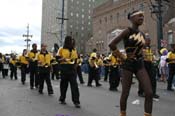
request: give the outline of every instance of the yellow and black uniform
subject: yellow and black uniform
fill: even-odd
[[[29,63],[27,57],[23,55],[21,55],[20,57],[19,55],[19,60],[21,67],[21,80],[22,84],[25,84],[26,76],[26,74],[28,69],[28,65]]]
[[[48,94],[53,94],[53,90],[50,78],[50,74],[51,58],[51,54],[48,52],[47,51],[43,52],[42,51],[37,55],[38,67],[40,80],[39,83],[39,93],[42,94],[43,92],[44,85],[44,81],[46,81],[48,92]]]
[[[52,72],[52,78],[51,76],[52,80],[54,80],[54,76],[56,76],[57,81],[60,77],[58,76],[60,75],[59,64],[57,61],[55,56],[52,56],[51,62]]]
[[[83,60],[80,56],[79,56],[76,61],[76,65],[78,65],[76,67],[77,71],[77,75],[81,84],[84,84],[84,80],[83,79],[81,67]]]
[[[111,63],[110,67],[109,78],[109,82],[110,86],[109,90],[113,91],[117,91],[118,90],[117,87],[119,86],[120,78],[119,63],[120,59],[116,57],[111,54],[110,56],[109,54],[110,65]]]
[[[3,55],[0,53],[0,70],[2,73],[2,77],[5,78],[4,68],[4,64],[5,60]]]
[[[17,69],[18,59],[17,61],[16,57],[12,57],[14,58],[10,58],[10,62],[9,63],[11,72],[10,75],[11,80],[12,80],[14,75],[16,81],[18,79],[17,76]]]
[[[88,82],[88,86],[92,87],[90,86],[92,86],[92,82],[94,79],[97,87],[102,85],[99,83],[99,71],[98,73],[99,68],[97,64],[98,59],[97,58],[97,53],[93,52],[90,54],[89,61],[89,73]]]
[[[157,82],[156,79],[156,68],[154,67],[154,63],[153,65],[155,58],[154,60],[154,55],[152,49],[151,50],[150,46],[146,46],[143,50],[144,65],[146,70],[147,71],[151,82],[153,93],[153,97],[157,96],[156,93]],[[140,96],[144,96],[143,94],[144,92],[142,88],[140,83],[139,82],[139,86],[138,95]]]
[[[62,48],[59,48],[58,52],[57,56],[58,54],[59,59],[61,66],[60,64],[61,70],[61,78],[60,87],[61,95],[59,99],[60,102],[63,103],[65,102],[67,89],[68,88],[68,84],[70,83],[72,96],[72,100],[74,104],[80,104],[79,97],[79,91],[77,82],[76,77],[77,75],[76,70],[76,66],[75,61],[78,57],[77,51],[76,49],[72,49],[70,50],[66,48],[60,47]]]
[[[168,80],[167,90],[172,91],[173,91],[172,86],[173,76],[174,78],[175,72],[175,51],[170,51],[168,54],[167,59],[169,71],[169,75]]]
[[[110,62],[111,62],[108,56],[104,58],[103,62],[104,66],[104,72],[105,70],[104,74],[105,73],[104,77],[104,81],[107,81],[108,79],[108,77],[110,69]]]
[[[31,50],[28,54],[29,64],[30,78],[30,88],[33,89],[35,85],[36,88],[38,88],[39,82],[38,68],[37,63],[37,57],[38,51],[36,50]]]
[[[100,81],[102,74],[102,68],[104,64],[103,63],[103,59],[100,57],[99,56],[97,60],[98,70],[98,78]]]

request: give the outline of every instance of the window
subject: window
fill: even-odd
[[[86,10],[82,9],[82,13],[83,12]]]
[[[82,14],[82,18],[84,18],[84,14]]]
[[[84,30],[84,27],[82,27],[81,30]]]
[[[102,20],[100,18],[99,23],[102,24]]]
[[[72,24],[71,26],[70,24],[70,28],[73,28]]]
[[[91,16],[88,16],[88,19],[91,19]]]
[[[107,22],[107,17],[105,17],[105,22]]]
[[[77,1],[77,5],[79,5],[79,1]]]
[[[76,17],[79,17],[79,14],[77,12]]]
[[[113,20],[113,16],[111,14],[110,18],[111,22]]]
[[[119,21],[119,16],[120,18],[119,14],[118,12],[116,16],[117,22]]]
[[[91,11],[91,10],[88,11],[90,15]]]
[[[144,9],[144,4],[142,3],[140,4],[139,5],[139,9],[142,10]]]

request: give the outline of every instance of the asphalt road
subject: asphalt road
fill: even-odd
[[[63,105],[59,104],[58,99],[60,94],[59,89],[59,81],[56,80],[52,82],[54,89],[54,95],[48,97],[46,86],[45,84],[44,95],[40,95],[36,89],[30,91],[29,82],[29,77],[25,85],[21,85],[20,79],[16,80],[10,80],[8,76],[6,79],[2,79],[0,75],[0,116],[119,116],[119,108],[120,110],[119,102],[121,91],[121,84],[118,92],[112,92],[108,90],[108,83],[101,81],[103,85],[102,87],[88,87],[85,85],[79,85],[80,91],[80,96],[81,108],[79,109],[75,108],[71,100],[71,96],[70,87],[67,93],[67,100],[66,98],[67,105]],[[153,116],[175,116],[175,92],[167,92],[165,88],[167,84],[158,82],[158,87],[157,92],[160,96],[160,101],[154,101],[153,110]],[[132,89],[131,89],[129,98],[128,99],[128,103],[127,112],[128,116],[143,116],[144,110],[144,98],[137,97],[137,81],[135,80],[136,84],[132,85]],[[136,100],[139,101],[139,104],[133,104],[131,103]],[[84,75],[84,79],[85,79],[87,83],[87,75]]]

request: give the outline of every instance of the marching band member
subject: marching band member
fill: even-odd
[[[11,80],[12,80],[14,75],[16,81],[18,79],[17,76],[17,66],[21,65],[20,64],[17,59],[15,54],[12,54],[10,60],[10,62],[9,63],[11,72],[10,75]]]
[[[51,54],[47,51],[46,47],[47,49],[47,45],[43,43],[42,45],[41,43],[41,50],[39,54],[37,55],[37,59],[39,74],[40,79],[39,84],[39,93],[42,94],[43,94],[44,82],[45,81],[46,81],[48,93],[49,95],[53,94],[53,90],[50,78],[50,70],[51,62],[50,64],[51,60]]]
[[[21,80],[22,84],[25,84],[26,79],[26,75],[29,62],[28,64],[28,57],[26,56],[27,54],[27,50],[25,49],[24,48],[23,53],[20,57],[19,55],[19,60],[21,68]]]
[[[94,49],[93,50],[93,51],[90,56],[89,59],[89,70],[88,85],[86,86],[92,87],[92,82],[94,78],[96,85],[96,87],[102,86],[101,85],[99,82],[98,72],[98,68],[99,68],[97,64],[97,55],[96,51],[98,50]]]
[[[0,70],[2,73],[2,77],[5,78],[4,68],[4,64],[5,60],[3,55],[2,54],[1,52],[0,55]]]
[[[51,64],[51,70],[52,74],[51,72],[52,77],[51,75],[52,80],[54,80],[54,76],[56,76],[57,81],[60,77],[59,78],[60,73],[59,66],[60,65],[56,58],[56,53],[54,52],[52,57]]]
[[[77,66],[76,67],[77,71],[77,75],[81,84],[84,84],[84,80],[83,79],[81,67],[83,60],[81,57],[81,55],[79,54],[77,59],[76,62]]]
[[[34,43],[33,45],[32,43],[32,49],[28,54],[29,60],[29,64],[30,78],[30,89],[31,89],[35,88],[33,87],[38,88],[39,80],[38,72],[37,61],[37,57],[36,57],[38,53],[37,46],[38,45]]]
[[[66,36],[63,47],[59,48],[58,53],[58,59],[60,63],[61,71],[61,75],[60,90],[61,94],[59,100],[61,103],[62,104],[66,104],[65,100],[66,98],[66,94],[68,86],[69,82],[70,84],[72,96],[72,100],[76,108],[80,108],[79,93],[78,85],[77,82],[76,77],[77,75],[76,70],[76,66],[75,61],[78,57],[77,50],[75,48],[75,40],[70,36]]]
[[[171,44],[171,46],[172,50],[168,53],[167,59],[169,71],[169,75],[168,79],[167,90],[170,91],[174,91],[172,88],[172,84],[173,78],[175,74],[175,44]]]
[[[110,65],[109,80],[110,87],[109,90],[112,91],[118,91],[118,89],[117,89],[119,85],[120,81],[120,74],[119,67],[120,59],[117,57],[111,54],[109,56],[109,60],[111,61]]]

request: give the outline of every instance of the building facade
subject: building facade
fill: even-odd
[[[104,54],[108,54],[110,51],[108,45],[108,44],[111,40],[114,37],[110,34],[116,30],[122,30],[130,26],[130,23],[128,19],[127,18],[128,13],[134,10],[138,10],[139,9],[144,11],[144,13],[145,19],[143,24],[140,29],[144,32],[149,34],[151,38],[152,42],[152,47],[155,51],[157,47],[157,25],[156,16],[152,14],[150,10],[151,6],[150,0],[108,0],[107,2],[101,5],[94,9],[93,14],[93,37],[88,41],[86,45],[88,49],[87,48],[87,52],[93,51],[92,50],[93,48],[97,48],[98,52]],[[122,43],[118,45],[120,49],[123,49]]]
[[[60,46],[62,42],[63,44],[64,38],[66,35],[70,35],[73,36],[76,41],[76,45],[78,50],[80,53],[84,53],[86,48],[85,45],[85,44],[87,41],[92,35],[92,12],[95,7],[103,3],[108,0],[64,0],[64,13],[65,12],[64,16],[67,20],[64,21],[64,26],[62,30],[63,34],[62,40],[61,37],[61,20],[57,18],[61,18],[62,16],[62,2],[63,0],[43,0],[42,13],[42,25],[41,42],[44,42],[48,44],[48,48],[50,49],[52,48],[54,43],[58,43]]]
[[[41,43],[46,43],[48,46],[48,50],[51,51],[54,45],[54,43],[58,43],[59,46],[61,42],[61,20],[58,18],[62,17],[62,0],[42,0],[42,19],[41,36]],[[67,3],[65,0],[65,17],[67,16],[66,13],[67,7],[66,9],[67,5]],[[64,29],[64,33],[66,33],[66,23],[65,21]]]

